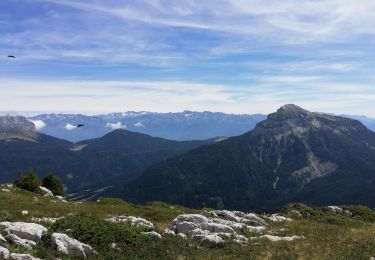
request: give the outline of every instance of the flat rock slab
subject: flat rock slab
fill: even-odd
[[[8,234],[12,234],[18,236],[19,238],[33,241],[37,243],[40,241],[42,236],[47,233],[48,229],[43,226],[38,224],[33,223],[17,222],[0,222],[0,231],[2,231]]]
[[[70,256],[75,257],[85,258],[96,254],[92,247],[77,240],[68,236],[68,235],[61,233],[53,233],[52,236],[51,240],[52,244],[56,249],[59,252]]]

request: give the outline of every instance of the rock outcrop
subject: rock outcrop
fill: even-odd
[[[132,216],[115,216],[108,218],[105,220],[115,223],[128,223],[134,226],[151,230],[155,229],[153,223],[150,222],[143,218]]]
[[[33,242],[38,243],[41,239],[42,236],[47,233],[47,228],[41,225],[33,223],[17,222],[0,222],[0,231],[10,235],[14,235],[22,239],[33,241]]]
[[[251,226],[248,224],[261,224],[266,225],[266,222],[255,214],[248,214],[238,211],[216,210],[212,211],[204,211],[200,214],[185,214],[177,216],[173,221],[170,229],[163,231],[167,234],[172,234],[183,235],[183,237],[187,237],[201,241],[211,242],[217,244],[223,243],[228,239],[241,244],[247,243],[247,238],[237,233],[240,231],[250,231],[258,233],[262,233],[266,230],[265,226]]]
[[[289,236],[283,237],[271,235],[265,235],[260,237],[261,238],[265,238],[269,240],[274,242],[283,241],[288,241],[301,240],[306,238],[303,236],[295,236],[287,237]]]
[[[68,236],[68,235],[61,233],[53,233],[51,239],[52,244],[58,252],[71,256],[85,258],[96,254],[92,247]]]
[[[162,236],[158,233],[156,231],[152,231],[150,232],[141,232],[142,234],[151,238],[160,239],[162,239]]]
[[[37,192],[44,196],[48,197],[52,197],[54,196],[52,191],[45,187],[41,186],[39,186],[37,190]]]
[[[344,210],[343,208],[336,206],[328,206],[327,208],[332,212],[338,215],[344,215],[342,216],[352,217],[353,215],[353,213],[352,212],[348,210]]]
[[[6,239],[15,245],[22,247],[28,250],[30,250],[35,247],[37,243],[34,241],[26,239],[23,239],[19,237],[18,236],[13,234],[10,234],[6,236]]]

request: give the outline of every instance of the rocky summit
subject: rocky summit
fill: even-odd
[[[26,118],[21,116],[0,116],[0,140],[3,139],[18,138],[23,139],[32,140],[36,138],[36,129],[34,124]]]

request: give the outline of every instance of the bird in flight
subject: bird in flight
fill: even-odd
[[[77,128],[80,128],[84,126],[83,124],[79,124],[78,126],[77,124]]]
[[[13,55],[8,55],[8,58],[12,58],[14,59],[17,58]]]

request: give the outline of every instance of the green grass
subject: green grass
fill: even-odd
[[[115,224],[103,220],[110,215],[130,215],[143,217],[153,222],[157,231],[161,232],[178,215],[184,213],[197,213],[197,210],[161,203],[154,203],[143,206],[130,204],[118,199],[101,199],[97,202],[72,202],[66,203],[57,201],[22,190],[16,189],[10,193],[0,192],[0,221],[29,221],[33,217],[51,217],[68,216],[54,224],[45,224],[49,229],[49,235],[53,232],[65,232],[70,229],[69,235],[83,242],[91,245],[99,254],[91,259],[364,259],[368,260],[375,255],[375,212],[363,206],[343,206],[354,213],[354,218],[349,218],[331,213],[326,208],[310,207],[300,204],[290,205],[284,209],[285,213],[289,208],[298,209],[305,217],[301,219],[296,219],[289,223],[270,223],[267,229],[276,231],[282,228],[288,228],[281,235],[303,235],[307,239],[293,242],[272,242],[265,240],[256,240],[243,247],[234,243],[228,243],[218,246],[179,238],[172,236],[165,236],[161,241],[148,238],[139,233],[143,230],[124,224]],[[31,252],[35,256],[45,259],[70,259],[65,256],[57,254],[51,247],[47,235],[41,244]],[[111,250],[110,245],[113,241],[119,245],[120,251]],[[11,252],[25,252],[22,248],[10,246]],[[27,210],[31,213],[27,216],[22,216],[21,210]],[[246,236],[255,236],[255,234],[245,233]]]

